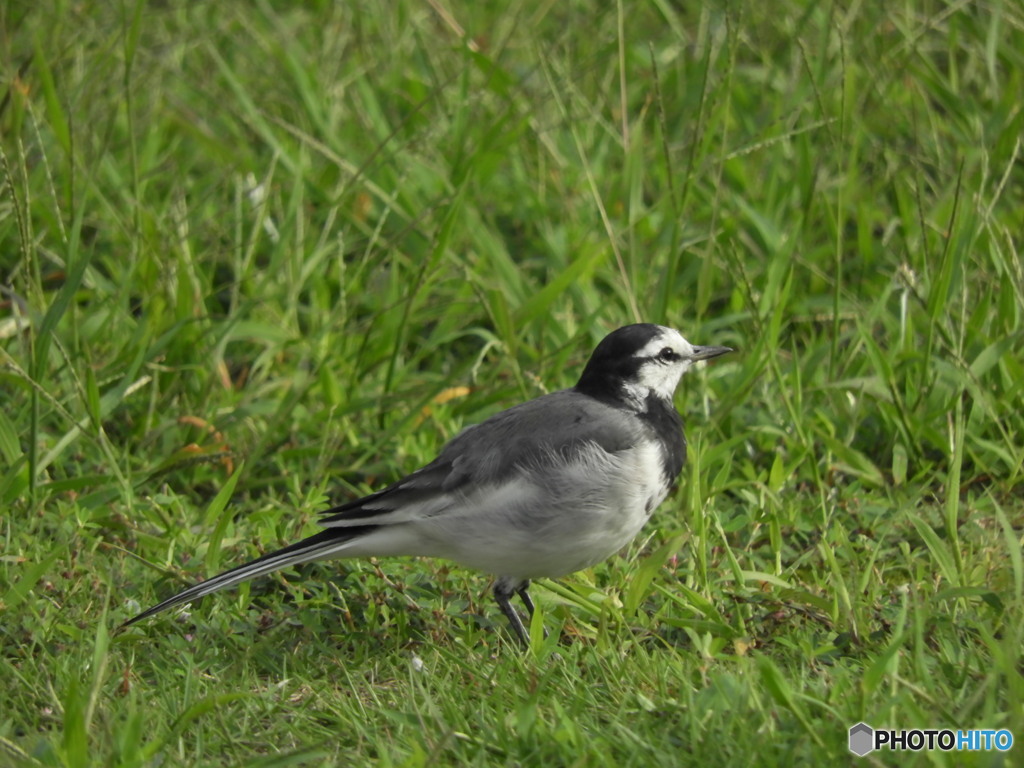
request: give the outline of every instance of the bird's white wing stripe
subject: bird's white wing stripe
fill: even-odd
[[[326,528],[366,526],[384,526],[415,522],[441,516],[459,517],[466,513],[480,513],[498,511],[513,505],[527,504],[536,497],[540,489],[522,476],[515,476],[502,483],[475,487],[467,493],[461,491],[445,492],[439,490],[436,495],[405,502],[388,511],[385,498],[381,500],[378,506],[367,506],[367,510],[382,509],[379,513],[369,517],[325,521],[321,524]]]

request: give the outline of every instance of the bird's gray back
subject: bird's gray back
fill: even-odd
[[[423,505],[442,495],[449,496],[468,487],[500,486],[525,468],[549,456],[570,459],[584,449],[598,447],[608,454],[617,454],[632,447],[649,435],[650,427],[627,411],[570,389],[549,394],[513,407],[465,430],[448,442],[434,461],[375,494],[326,511],[321,523],[327,525],[342,525],[375,517],[410,504]]]
[[[518,468],[536,462],[538,456],[554,453],[567,457],[584,446],[596,445],[608,453],[617,453],[634,445],[643,437],[643,425],[625,411],[571,390],[562,390],[513,407],[465,430],[447,444],[437,459],[452,463],[457,469],[456,475],[467,474],[480,483],[501,482]],[[461,478],[455,475],[450,482],[457,484]]]

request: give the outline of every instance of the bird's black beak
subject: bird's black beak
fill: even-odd
[[[691,360],[695,361],[706,360],[734,351],[732,348],[721,346],[694,346]]]

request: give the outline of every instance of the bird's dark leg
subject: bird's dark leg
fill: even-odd
[[[526,606],[526,612],[529,613],[530,621],[534,618],[534,600],[529,595],[529,579],[519,585],[519,589],[516,590],[516,594],[519,595],[519,599],[522,600],[522,604]],[[544,639],[548,640],[548,627],[543,627],[540,629],[544,630]]]
[[[511,603],[512,594],[519,593],[532,617],[533,605],[526,591],[529,582],[513,582],[499,577],[494,586],[494,596],[496,601],[508,620],[513,631],[524,646],[529,646],[529,636],[521,618]]]
[[[530,618],[532,619],[535,608],[532,600],[528,592],[531,581],[527,580],[516,586],[516,592],[519,596],[527,610]]]
[[[517,587],[516,591],[527,610],[531,621],[534,614],[534,604],[531,597],[528,592],[531,581],[526,580]],[[547,640],[548,634],[546,627],[542,627],[543,631],[543,637]]]

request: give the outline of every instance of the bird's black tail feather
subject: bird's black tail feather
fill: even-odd
[[[296,543],[262,556],[254,560],[231,569],[185,590],[146,610],[122,624],[120,628],[125,628],[173,606],[193,601],[212,593],[282,568],[332,556],[340,547],[374,529],[377,526],[357,526],[359,527],[332,528],[317,533]]]

